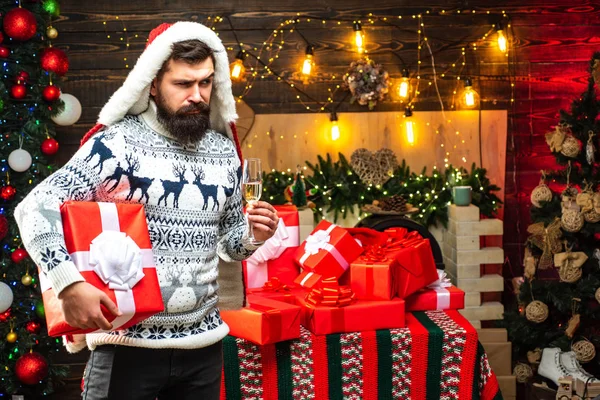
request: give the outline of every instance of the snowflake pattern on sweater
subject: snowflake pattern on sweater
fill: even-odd
[[[103,129],[82,146],[67,164],[33,189],[17,208],[15,214],[24,244],[32,258],[50,280],[57,291],[81,279],[66,250],[62,229],[60,206],[65,200],[144,204],[153,252],[165,308],[162,312],[129,329],[106,333],[87,334],[87,341],[90,348],[107,343],[160,348],[170,347],[185,348],[208,346],[223,338],[229,331],[221,319],[217,307],[217,293],[218,257],[230,262],[248,258],[255,248],[247,240],[247,223],[242,211],[240,185],[241,167],[234,143],[222,134],[210,130],[197,144],[184,145],[152,129],[143,115],[125,117],[121,122]]]

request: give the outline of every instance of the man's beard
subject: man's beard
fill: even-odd
[[[160,92],[156,96],[155,101],[157,108],[157,119],[175,139],[187,144],[199,142],[204,136],[210,127],[210,108],[208,104],[201,102],[183,107],[176,111],[170,110]],[[192,111],[197,113],[190,114]]]

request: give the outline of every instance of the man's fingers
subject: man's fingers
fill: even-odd
[[[112,329],[112,324],[105,318],[103,314],[100,314],[100,315],[96,317],[94,321],[98,328],[102,329],[107,331]]]
[[[259,227],[257,226],[262,225],[269,229],[275,230],[277,226],[278,223],[279,222],[268,217],[259,215],[252,215],[248,217],[250,218],[249,219],[254,225],[254,227]]]
[[[100,299],[101,304],[103,304],[113,315],[118,316],[122,315],[115,303],[110,299],[106,293],[102,292]]]

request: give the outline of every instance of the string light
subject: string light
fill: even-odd
[[[356,21],[355,20],[353,27],[355,34],[355,43],[357,48],[357,52],[361,55],[364,51],[364,35],[360,22]]]
[[[337,121],[339,120],[335,111],[333,111],[330,116],[331,126],[331,137],[332,141],[334,141],[338,140],[340,136],[340,132],[339,127]]]
[[[415,138],[414,131],[414,122],[412,118],[413,113],[410,107],[406,107],[404,117],[404,119],[406,135],[407,140],[410,145],[414,145]]]
[[[307,45],[305,53],[305,57],[302,68],[302,74],[306,76],[310,76],[314,61],[313,60],[314,53],[314,49],[312,45],[308,44],[310,45]]]
[[[245,68],[243,62],[244,58],[244,54],[242,50],[237,53],[235,62],[230,64],[230,75],[232,80],[238,81],[243,79],[245,75]]]
[[[406,99],[409,97],[410,93],[410,86],[409,73],[408,69],[404,68],[402,72],[402,76],[400,82],[398,86],[398,96],[402,99]]]
[[[503,53],[506,53],[507,49],[507,40],[504,31],[503,23],[501,21],[496,24],[497,35],[497,42],[499,50]]]
[[[472,81],[470,77],[465,79],[464,84],[465,88],[463,93],[462,104],[465,108],[473,108],[477,106],[479,102],[479,96],[477,92],[472,88]]]

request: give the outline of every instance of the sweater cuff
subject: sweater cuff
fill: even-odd
[[[55,293],[57,297],[66,287],[74,283],[78,282],[85,281],[85,280],[78,270],[74,263],[71,261],[64,261],[51,270],[46,274],[51,283]]]

